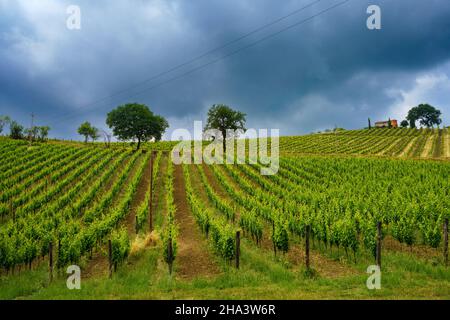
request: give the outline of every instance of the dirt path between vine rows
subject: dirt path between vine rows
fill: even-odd
[[[420,157],[430,157],[431,155],[433,143],[435,136],[436,135],[432,134],[427,137],[427,140],[425,144],[421,154]]]
[[[442,156],[450,158],[450,134],[449,129],[448,129],[443,132],[443,140],[442,142],[444,146],[443,148],[443,152]]]
[[[375,155],[390,155],[392,150],[396,147],[401,140],[401,138],[397,138],[389,144],[387,148],[383,149],[382,149]]]
[[[178,251],[175,264],[178,276],[183,279],[192,279],[198,277],[209,277],[217,275],[221,272],[213,259],[209,251],[207,243],[195,221],[187,202],[183,172],[182,166],[176,164],[174,174],[174,199],[177,210],[175,215],[176,221],[179,227],[178,246]]]
[[[417,140],[417,137],[413,137],[413,138],[407,145],[404,149],[399,155],[399,157],[403,157],[407,156],[409,152],[412,148],[414,144]]]
[[[97,247],[94,251],[91,259],[88,260],[85,268],[83,268],[82,274],[82,278],[85,279],[101,276],[106,276],[109,272],[109,267],[108,252],[107,245],[104,244]],[[137,172],[140,162],[140,161],[144,161],[142,155],[140,159],[139,157],[134,164],[124,183],[120,192],[115,198],[113,202],[110,206],[108,210],[115,208],[120,200],[123,196],[126,191],[126,186],[128,186]],[[107,188],[109,189],[114,186],[114,184],[120,176],[121,172],[117,171],[118,173],[114,177],[108,184]],[[122,169],[128,164],[128,161]],[[135,225],[133,223],[132,227]]]
[[[137,210],[142,203],[145,199],[146,195],[149,190],[150,186],[150,174],[151,176],[150,169],[151,169],[150,164],[150,160],[143,160],[147,162],[146,163],[145,168],[137,189],[136,193],[133,198],[131,205],[131,209],[126,219],[126,225],[130,239],[134,239],[136,235],[136,214]]]

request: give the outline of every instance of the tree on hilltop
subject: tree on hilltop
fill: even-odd
[[[11,120],[9,116],[0,116],[0,134],[1,134],[3,130],[5,125],[11,123]]]
[[[157,141],[161,140],[163,134],[169,126],[167,120],[161,116],[154,114],[147,106],[142,104],[133,103],[120,106],[108,113],[106,122],[109,127],[113,130],[113,134],[122,140],[138,140],[137,151],[140,147],[141,142],[149,141],[153,138]]]
[[[407,128],[409,124],[410,123],[406,120],[402,120],[404,121],[401,121],[400,126],[403,128]]]
[[[416,127],[416,121],[419,120],[419,122],[422,126],[426,126],[427,128],[434,127],[434,125],[439,126],[442,122],[441,115],[441,111],[432,106],[428,104],[420,104],[417,106],[410,109],[406,118],[409,121],[411,129]]]
[[[223,141],[223,151],[226,152],[226,146],[227,130],[241,130],[245,131],[246,114],[232,109],[229,106],[221,104],[211,106],[208,112],[207,124],[204,130],[206,131],[212,129],[218,130],[221,134]]]
[[[87,122],[82,123],[78,129],[77,133],[85,137],[85,143],[87,143],[88,142],[88,138],[93,134],[94,130],[97,130],[89,123],[91,122],[85,121]]]

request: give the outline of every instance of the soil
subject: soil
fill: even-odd
[[[217,180],[214,175],[209,165],[203,164],[203,170],[208,181],[211,186],[216,193],[223,198],[224,198],[229,201],[231,200],[228,194],[223,188]]]
[[[407,145],[404,149],[399,155],[399,157],[405,157],[409,152],[413,146],[416,141],[417,141],[417,137],[414,137]]]
[[[429,135],[422,151],[421,156],[422,157],[430,157],[431,155],[433,143],[433,141],[435,137],[434,135]]]
[[[346,262],[337,261],[327,257],[322,254],[315,251],[312,247],[312,243],[311,241],[310,254],[310,264],[312,269],[316,270],[319,275],[326,278],[336,278],[350,275],[359,273],[356,269],[352,268],[351,264],[355,261],[353,255],[349,250],[348,254],[348,258],[347,259],[343,249],[341,249],[342,258],[346,258]],[[305,251],[303,246],[299,244],[291,244],[288,252],[286,255],[290,262],[296,265],[305,265]],[[333,248],[333,250],[337,251],[337,248]]]
[[[178,246],[178,251],[176,259],[176,264],[177,276],[183,279],[189,280],[198,277],[211,277],[216,275],[220,272],[218,267],[215,263],[208,249],[207,243],[200,231],[189,208],[187,201],[182,166],[176,165],[174,173],[174,192],[175,204],[177,209],[175,218],[179,227]]]
[[[135,195],[132,201],[131,206],[131,212],[127,216],[126,221],[126,225],[130,238],[134,240],[136,233],[135,225],[136,223],[136,212],[138,208],[142,203],[145,199],[146,195],[149,190],[150,184],[150,158],[145,167],[143,175],[139,184]]]
[[[108,275],[109,270],[109,264],[108,257],[101,250],[95,250],[93,254],[92,259],[89,260],[85,268],[83,268],[81,273],[82,279],[88,279],[93,277],[106,276]]]
[[[443,148],[443,152],[442,156],[445,157],[450,158],[450,134],[448,129],[444,131],[443,136],[443,140],[442,142],[444,146]]]
[[[383,240],[383,247],[387,250],[398,252],[408,253],[422,259],[427,260],[434,258],[439,259],[442,255],[441,249],[435,249],[425,245],[415,244],[411,247],[405,244],[401,243],[392,237],[387,235]]]
[[[383,149],[375,155],[387,155],[391,154],[392,151],[397,145],[401,140],[401,138],[399,138],[391,142],[391,144],[385,149]]]
[[[107,255],[102,250],[106,250],[107,246],[106,245],[99,247],[99,250],[94,250],[92,257],[88,262],[86,267],[82,271],[83,278],[88,278],[103,275],[107,275],[109,271],[109,263]],[[128,185],[131,180],[137,172],[137,168],[139,167],[140,161],[144,161],[142,158],[137,160],[130,172],[124,184],[124,186]],[[135,222],[131,222],[129,217],[134,210],[132,210],[127,216],[125,221],[127,229],[129,233],[134,234],[134,230]],[[115,198],[111,207],[112,208],[117,205],[119,201],[123,196],[125,192],[125,188],[123,188]],[[118,177],[118,175],[108,183],[111,183],[111,187]],[[133,204],[135,200],[134,198]],[[145,192],[144,195],[145,198]],[[134,214],[133,217],[134,220]]]

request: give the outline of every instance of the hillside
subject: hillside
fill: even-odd
[[[360,130],[342,131],[335,133],[328,133],[314,134],[302,136],[284,137],[280,137],[280,150],[284,153],[331,154],[371,155],[408,158],[450,158],[450,133],[449,129],[407,129],[403,128],[381,129],[378,128],[369,130]]]
[[[442,224],[449,216],[450,164],[446,161],[424,161],[352,156],[328,157],[323,154],[330,151],[331,140],[348,142],[338,150],[354,154],[358,151],[380,150],[383,143],[393,149],[397,140],[411,141],[413,150],[438,150],[435,143],[445,136],[426,132],[393,130],[376,132],[354,131],[335,135],[314,135],[282,139],[280,169],[276,176],[259,175],[260,165],[174,165],[167,150],[173,143],[148,144],[155,152],[134,152],[119,143],[108,149],[102,144],[81,144],[52,142],[30,146],[24,141],[0,140],[0,298],[193,298],[384,298],[449,297],[450,271],[444,266]],[[386,269],[382,291],[372,292],[365,287],[367,265],[373,264],[378,221],[383,225],[383,262]],[[65,268],[73,263],[81,267],[82,290],[66,290]],[[305,227],[310,225],[312,241],[310,260],[313,274],[305,268]],[[239,271],[234,268],[238,229],[241,233]],[[167,272],[170,242],[174,259],[173,274]],[[108,240],[112,243],[114,268],[108,266]],[[53,260],[53,281],[48,283],[50,252]],[[321,155],[298,155],[305,150],[324,150]],[[408,157],[416,152],[402,152]],[[116,270],[108,280],[109,271]]]
[[[299,155],[303,154],[320,155],[355,155],[377,156],[393,158],[442,159],[450,159],[450,132],[449,128],[443,129],[407,129],[403,128],[383,129],[376,128],[369,130],[346,130],[333,133],[321,133],[296,136],[281,136],[279,140],[280,144],[280,153],[286,155]],[[156,143],[145,143],[143,148],[162,151],[170,151],[179,142],[173,141],[163,141]],[[83,147],[83,143],[79,142],[73,142],[53,140],[49,143],[60,143]],[[128,146],[122,143],[112,143],[112,148],[124,148]],[[103,146],[103,143],[95,143],[99,146]],[[4,142],[10,140],[3,138]],[[206,141],[202,144],[207,145]]]

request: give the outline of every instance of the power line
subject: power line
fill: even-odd
[[[293,28],[303,24],[350,1],[351,0],[345,0],[333,5],[309,17],[287,26],[279,30],[242,47],[235,50],[216,59],[201,65],[179,75],[168,79],[128,96],[128,98],[137,96],[173,81],[177,80],[227,58],[235,55],[240,52],[278,35]],[[118,95],[140,86],[144,83],[162,76],[200,59],[208,55],[213,52],[220,50],[249,36],[281,21],[317,3],[322,0],[317,0],[283,17],[279,18],[240,37],[221,46],[208,51],[188,61],[149,78],[139,84],[111,95],[98,100],[97,102],[83,106],[86,107]],[[79,113],[75,114],[67,115],[59,119],[60,121],[69,119],[79,115]]]
[[[259,27],[237,38],[217,47],[211,49],[193,58],[175,66],[152,76],[141,81],[127,88],[118,91],[112,94],[99,99],[84,105],[80,108],[85,108],[94,105],[98,103],[112,98],[134,89],[139,87],[151,81],[159,78],[165,75],[173,72],[181,68],[199,60],[213,53],[225,48],[267,28],[303,11],[323,0],[316,0],[300,8],[293,11],[288,14]]]
[[[209,50],[193,58],[175,66],[152,76],[141,81],[127,88],[118,91],[112,94],[99,99],[87,104],[81,107],[87,107],[93,105],[121,94],[141,86],[149,82],[179,69],[183,67],[199,60],[213,53],[225,48],[246,38],[288,18],[299,13],[304,10],[316,4],[323,0],[316,0],[300,8],[295,10],[290,13],[275,20],[269,23],[259,27],[241,36],[222,45]]]

